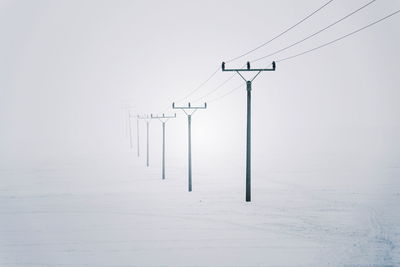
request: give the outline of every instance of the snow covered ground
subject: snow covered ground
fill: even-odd
[[[395,168],[367,174],[376,176],[376,184],[363,184],[363,174],[348,173],[288,172],[253,172],[253,203],[244,203],[244,170],[215,173],[204,171],[194,173],[194,191],[188,194],[185,169],[168,167],[167,180],[160,180],[159,163],[146,169],[142,161],[130,155],[123,164],[102,161],[87,163],[29,168],[2,168],[0,190],[0,266],[336,266],[379,267],[400,266],[400,193],[399,170]]]

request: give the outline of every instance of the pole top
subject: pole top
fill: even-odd
[[[225,62],[222,62],[222,71],[233,71],[237,72],[242,71],[260,71],[258,72],[265,71],[275,71],[276,67],[276,63],[274,60],[272,63],[272,68],[256,68],[252,69],[249,60],[246,64],[246,68],[244,69],[226,69]]]
[[[173,106],[171,106],[175,109],[205,109],[207,108],[207,104],[205,101],[204,106],[192,106],[190,102],[189,102],[187,106],[175,106],[173,102]]]

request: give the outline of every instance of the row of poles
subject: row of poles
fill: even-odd
[[[235,69],[227,69],[225,66],[225,62],[222,62],[222,71],[235,72],[246,82],[247,100],[247,110],[246,133],[246,183],[245,198],[246,202],[251,202],[251,99],[252,83],[261,72],[268,71],[276,71],[276,66],[275,62],[272,62],[272,68],[264,68],[260,69],[254,68],[252,69],[248,61],[245,68]],[[131,118],[136,118],[137,126],[137,156],[140,157],[139,138],[139,120],[146,120],[146,133],[147,137],[146,150],[146,166],[149,166],[149,125],[151,119],[157,119],[162,122],[163,141],[162,144],[162,179],[165,179],[165,127],[166,123],[169,119],[176,118],[176,113],[172,116],[162,114],[162,116],[154,116],[153,114],[142,116],[138,115],[134,116],[129,112],[129,135],[131,148],[133,148]],[[192,106],[190,101],[187,106],[177,106],[172,102],[172,108],[181,110],[186,114],[188,122],[188,191],[192,192],[192,159],[191,155],[192,151],[191,146],[192,141],[191,134],[192,115],[199,109],[206,109],[208,104],[204,102],[204,106]],[[256,74],[250,79],[246,79],[242,74],[242,72],[255,72]]]

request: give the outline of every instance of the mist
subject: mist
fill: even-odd
[[[246,126],[246,83],[237,75],[208,96],[201,98],[225,81],[232,74],[220,71],[201,88],[184,99],[224,62],[260,45],[299,20],[324,3],[316,0],[300,1],[93,1],[16,1],[0,0],[0,165],[3,197],[47,193],[124,192],[130,188],[152,192],[161,178],[162,123],[155,119],[150,121],[149,144],[150,167],[146,168],[146,120],[140,120],[138,132],[136,115],[178,115],[166,123],[166,172],[175,190],[186,194],[187,172],[187,116],[180,110],[172,109],[173,102],[179,105],[202,105],[207,101],[207,109],[197,111],[192,118],[192,144],[194,188],[200,192],[194,199],[218,201],[219,197],[230,205],[244,201]],[[357,29],[399,9],[400,1],[375,1],[371,6],[309,40],[274,56],[252,63],[254,67],[265,68],[278,59],[276,71],[261,73],[253,83],[252,98],[252,164],[254,201],[261,206],[269,193],[286,185],[303,190],[335,190],[360,194],[359,202],[366,203],[380,202],[376,210],[387,204],[385,197],[391,196],[398,204],[400,159],[399,63],[400,59],[399,16],[394,16],[352,36],[308,54],[280,63],[279,59],[304,51]],[[318,30],[368,2],[339,0],[333,2],[296,28],[267,45],[227,65],[234,68],[284,47]],[[400,259],[393,256],[398,249],[398,228],[391,228],[387,235],[394,239],[390,259],[374,263],[396,266]],[[141,255],[137,261],[123,260],[119,263],[131,266],[154,266],[151,257]],[[239,266],[268,266],[259,253],[252,251],[260,261],[244,260]],[[2,253],[4,264],[28,254]],[[393,204],[385,216],[400,212],[400,205]],[[165,266],[186,265],[185,261],[178,264],[171,255]],[[93,264],[78,257],[70,264]],[[11,204],[3,204],[5,210],[19,210]],[[217,257],[216,266],[230,265]],[[65,181],[56,186],[45,179]],[[7,220],[2,226],[8,229],[14,219]],[[211,262],[200,262],[198,266],[214,266]],[[132,114],[130,132],[128,125],[128,111]],[[48,255],[44,255],[25,260],[46,259]],[[224,95],[241,84],[241,88],[228,95]],[[14,238],[2,236],[4,244]],[[360,265],[370,260],[360,256]],[[134,194],[127,199],[133,202],[137,200]],[[396,217],[388,224],[397,225]],[[160,199],[169,193],[162,191]],[[54,170],[57,174],[43,175]],[[124,186],[112,181],[123,181]],[[139,144],[140,158],[136,153]]]

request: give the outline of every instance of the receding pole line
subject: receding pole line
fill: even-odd
[[[206,109],[208,104],[204,103],[204,106],[200,106],[196,107],[190,105],[192,104],[189,101],[188,106],[183,106],[179,107],[175,106],[175,103],[172,103],[172,108],[175,109],[182,109],[187,116],[188,120],[188,191],[191,192],[192,190],[192,168],[191,147],[191,123],[192,115],[199,109]]]
[[[159,119],[162,123],[162,161],[162,178],[164,181],[165,177],[165,126],[167,121],[172,118],[176,118],[176,114],[175,112],[174,116],[165,116],[165,114],[162,114],[162,116],[153,116],[153,114],[151,114],[151,118],[154,119]]]
[[[275,61],[272,61],[272,69],[251,69],[250,62],[247,62],[247,69],[225,69],[225,62],[222,62],[222,71],[232,71],[237,72],[242,79],[246,82],[247,98],[247,114],[246,137],[246,193],[245,198],[247,203],[251,201],[251,100],[252,82],[261,72],[266,71],[275,71],[276,67]],[[240,72],[257,72],[251,80],[247,80]]]

